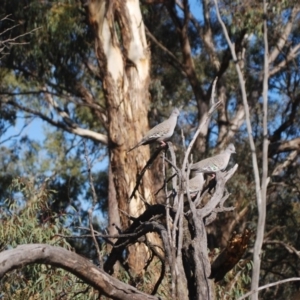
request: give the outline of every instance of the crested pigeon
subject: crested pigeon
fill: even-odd
[[[204,178],[202,173],[198,172],[197,172],[195,176],[190,179],[189,180],[189,191],[192,197],[199,191],[202,191],[204,183]]]
[[[229,144],[225,150],[219,154],[203,160],[193,164],[190,169],[195,172],[202,173],[207,173],[214,174],[214,173],[225,169],[229,163],[230,157],[232,153],[236,153],[235,148],[233,144]]]
[[[169,139],[173,134],[177,121],[177,119],[180,113],[179,109],[175,108],[174,108],[172,112],[172,113],[168,119],[157,125],[147,132],[140,142],[130,149],[127,151],[129,152],[138,147],[142,145],[150,144],[156,142],[161,142],[161,146],[162,146],[166,145],[165,141]]]

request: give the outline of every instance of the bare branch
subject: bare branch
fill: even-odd
[[[158,41],[154,35],[152,35],[152,34],[147,27],[145,27],[147,36],[165,53],[179,66],[182,72],[186,75],[185,73],[183,64],[179,61],[175,55],[160,42]]]
[[[267,188],[269,180],[268,175],[268,148],[269,144],[268,135],[268,81],[269,77],[268,44],[268,32],[266,16],[263,23],[264,29],[264,67],[263,90],[263,144],[262,167],[261,197],[261,202],[257,201],[258,207],[258,220],[256,238],[254,248],[254,258],[252,275],[251,288],[254,291],[258,289],[259,283],[261,260],[262,245],[263,245],[266,217],[267,192]],[[267,5],[266,0],[264,0],[263,5],[264,15],[267,16]],[[251,297],[252,300],[258,300],[258,293],[253,293]]]
[[[252,133],[252,128],[250,116],[250,112],[248,104],[245,83],[242,71],[237,61],[237,57],[234,46],[230,39],[225,25],[220,15],[217,0],[214,0],[218,20],[223,30],[223,32],[229,46],[236,68],[239,80],[243,103],[245,111],[246,123],[249,141],[252,154],[252,162],[255,181],[256,196],[259,213],[259,224],[257,227],[258,232],[257,233],[258,237],[256,240],[254,255],[254,266],[252,276],[252,289],[256,290],[258,283],[260,267],[260,254],[264,231],[266,202],[266,192],[268,180],[267,177],[267,157],[263,163],[263,171],[262,186],[261,186],[259,174],[258,163],[254,141]],[[264,75],[264,125],[267,119],[267,110],[267,93],[268,87],[267,82],[269,74],[268,73],[268,58],[267,35],[267,30],[266,19],[264,25],[265,56]],[[263,155],[266,156],[268,147],[267,128],[264,127],[264,134]],[[266,4],[264,0],[264,10],[266,15]],[[251,299],[257,299],[257,292]]]
[[[11,47],[15,45],[19,45],[28,44],[28,42],[17,42],[17,40],[34,32],[40,29],[42,27],[38,27],[30,31],[12,38],[8,38],[5,40],[0,40],[0,52],[2,55],[0,58],[0,59],[9,53],[2,53],[3,52]],[[16,24],[7,28],[1,32],[0,31],[0,36],[6,33],[7,32],[11,31],[16,27],[20,26],[20,24]],[[7,20],[8,21],[14,22],[15,21],[9,18],[12,15],[8,15],[6,16],[0,20],[2,23]]]
[[[299,260],[300,258],[300,251],[299,251],[294,247],[293,246],[286,243],[282,241],[274,240],[268,240],[263,242],[265,243],[263,244],[277,244],[282,246],[291,254],[295,254],[298,258]]]
[[[166,154],[167,153],[163,152],[163,159],[162,170],[164,181],[164,187],[165,195],[167,196],[166,201],[166,222],[167,234],[167,238],[169,242],[170,250],[169,254],[170,254],[169,260],[170,262],[169,266],[171,275],[171,292],[172,298],[176,298],[175,282],[176,280],[175,268],[175,264],[171,262],[175,260],[176,253],[175,255],[176,250],[174,246],[174,242],[172,238],[171,229],[173,225],[173,221],[170,214],[170,196],[168,195],[167,184],[168,180],[166,180],[166,165],[164,161]],[[176,194],[176,200],[178,196]]]
[[[129,198],[129,199],[128,203],[135,195],[136,190],[137,191],[141,181],[146,171],[153,163],[156,158],[163,149],[162,147],[159,147],[151,156],[142,170],[138,175],[136,179],[136,184]]]
[[[58,121],[56,121],[40,112],[35,110],[28,107],[23,106],[16,102],[12,100],[8,100],[4,102],[15,107],[21,110],[29,113],[38,117],[52,125],[56,127],[77,135],[83,137],[89,138],[95,141],[102,143],[106,145],[108,143],[108,139],[106,135],[92,131],[87,129],[81,128],[76,124],[72,122],[72,124],[66,124],[62,122]]]
[[[175,6],[175,2],[171,2],[166,5],[170,15],[177,30],[181,46],[183,61],[184,70],[193,90],[193,91],[198,103],[198,101],[204,101],[205,95],[202,89],[196,73],[194,62],[192,56],[191,46],[188,37],[188,30],[189,10],[187,1],[183,1],[184,20],[183,24],[177,14]]]
[[[272,176],[274,176],[278,175],[285,169],[293,163],[298,156],[299,152],[298,150],[294,150],[296,151],[292,151],[288,156],[285,161],[277,166],[276,167],[272,173]]]
[[[286,44],[291,31],[294,25],[294,22],[296,17],[300,10],[300,7],[298,3],[295,3],[292,10],[288,21],[285,25],[285,26],[284,30],[281,29],[282,34],[280,36],[275,47],[274,48],[271,52],[268,58],[269,65],[270,64],[272,64],[278,56],[281,51]]]
[[[10,250],[4,251],[0,253],[0,263],[1,267],[0,272],[0,279],[8,272],[17,268],[23,267],[30,264],[46,264],[65,269],[96,289],[102,292],[105,296],[121,300],[158,300],[158,297],[151,296],[139,291],[135,288],[120,281],[104,272],[104,271],[98,268],[87,259],[75,253],[60,247],[56,247],[45,244],[31,244],[27,245],[22,245]]]
[[[101,107],[101,105],[97,103],[97,102],[91,92],[80,82],[76,82],[74,85],[74,88],[81,98],[82,102],[76,103],[78,105],[82,105],[93,109],[93,111],[98,119],[101,120],[102,125],[107,129],[107,113],[105,108]]]
[[[92,217],[94,209],[98,202],[93,180],[91,170],[91,166],[87,150],[86,143],[84,142],[85,155],[85,159],[87,164],[88,169],[89,181],[90,186],[92,193],[93,204],[91,208],[88,211],[89,220],[89,224],[90,230],[94,244],[96,249],[99,262],[100,266],[102,266],[103,262],[103,261],[100,249],[98,243],[97,239],[96,239],[93,226],[93,222]]]
[[[198,136],[205,124],[209,122],[212,115],[215,110],[222,104],[221,101],[215,103],[214,102],[215,91],[215,87],[217,80],[217,78],[214,79],[213,86],[211,96],[211,103],[214,103],[212,106],[211,107],[208,112],[207,116],[199,125],[186,151],[182,166],[183,169],[185,170],[187,167],[188,158],[196,140]]]
[[[246,299],[246,298],[254,293],[258,293],[257,292],[262,290],[265,289],[275,286],[285,283],[295,281],[300,281],[300,278],[298,277],[294,277],[290,278],[282,280],[272,283],[259,287],[257,290],[253,291],[251,291],[247,293],[241,297],[236,300],[241,300]]]
[[[104,264],[104,270],[110,273],[114,272],[113,271],[113,267],[116,261],[120,259],[123,253],[125,247],[130,244],[135,243],[139,237],[141,237],[150,232],[157,232],[162,238],[164,243],[164,247],[168,257],[172,257],[170,253],[170,247],[166,228],[162,225],[158,223],[153,221],[153,218],[165,217],[166,213],[166,208],[162,205],[157,204],[148,207],[140,216],[134,219],[132,223],[124,232],[125,235],[135,233],[135,235],[128,238],[121,236],[115,244],[109,256]]]
[[[25,122],[25,123],[22,127],[17,134],[9,136],[9,137],[1,141],[0,139],[0,145],[5,143],[10,140],[17,137],[21,136],[22,133],[25,128],[30,124],[32,120],[28,121],[30,122]],[[8,128],[4,129],[7,130],[7,129]]]
[[[195,204],[191,200],[190,194],[187,192],[188,200],[191,208],[193,225],[195,228],[195,237],[190,245],[193,249],[193,257],[195,264],[195,275],[197,294],[204,299],[210,299],[212,292],[211,286],[207,278],[208,278],[210,271],[210,264],[208,259],[206,235],[204,223],[203,221],[204,215],[201,214],[200,210],[196,211]],[[188,178],[189,174],[189,170],[188,159],[192,148],[202,128],[209,120],[214,111],[221,103],[220,101],[216,103],[214,101],[215,94],[214,92],[217,79],[216,77],[212,88],[211,99],[212,105],[205,119],[204,117],[186,151],[182,166],[181,174],[183,178]],[[183,218],[183,194],[181,194],[178,209],[176,213],[175,221],[177,217],[179,220]],[[178,268],[182,267],[182,259],[180,259],[178,251],[176,262]],[[180,254],[182,247],[182,239],[183,238],[178,238],[177,249],[180,249]],[[179,237],[180,237],[180,233],[183,229],[181,222],[178,223]],[[220,180],[220,184],[225,184],[225,180]],[[188,180],[186,180],[187,190],[188,191]],[[175,230],[173,230],[173,239],[175,235]],[[177,222],[174,222],[174,226],[176,226]],[[181,278],[177,275],[177,280]],[[224,186],[220,186],[221,190]]]
[[[272,76],[279,72],[286,67],[287,67],[287,64],[291,61],[299,54],[300,44],[298,44],[292,48],[288,54],[285,60],[284,60],[277,65],[272,68],[269,72],[269,75]]]
[[[270,151],[272,154],[276,154],[284,152],[295,151],[300,151],[300,139],[299,137],[294,139],[286,141],[281,141],[274,143],[273,142],[270,146]]]
[[[237,223],[238,225],[245,216],[246,216],[249,211],[250,205],[249,201],[244,208],[240,211],[237,214],[234,219],[231,223],[229,227],[228,232],[231,233],[236,225]]]
[[[238,105],[236,109],[235,115],[234,117],[230,119],[228,126],[227,125],[225,129],[225,133],[223,136],[219,135],[219,139],[220,143],[219,144],[219,148],[225,148],[226,144],[231,140],[238,131],[240,127],[244,124],[245,116],[245,111],[243,105]]]
[[[189,18],[197,31],[203,42],[209,56],[216,70],[219,70],[220,64],[220,62],[217,55],[216,54],[216,49],[214,44],[212,32],[209,20],[209,14],[208,12],[206,0],[202,1],[203,5],[203,13],[205,22],[205,26],[201,27],[198,21],[195,17],[190,11],[189,14]],[[176,3],[178,7],[182,10],[184,10],[184,7],[181,1],[177,0],[176,1]]]

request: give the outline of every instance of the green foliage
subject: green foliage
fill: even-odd
[[[63,238],[58,235],[66,236],[71,234],[70,230],[64,227],[64,219],[68,217],[67,215],[62,215],[52,212],[49,207],[49,198],[54,192],[47,188],[47,181],[44,181],[40,186],[36,187],[33,181],[25,178],[15,178],[11,186],[11,195],[6,201],[8,209],[2,212],[0,235],[2,250],[16,247],[17,245],[33,243],[45,243],[62,247],[71,250],[70,244]],[[96,292],[73,275],[61,269],[45,265],[34,265],[15,270],[5,275],[0,282],[0,295],[1,299],[52,299],[59,297],[62,299],[96,299],[98,296]]]
[[[252,263],[247,260],[240,260],[240,261],[234,268],[234,269],[229,272],[221,282],[215,284],[216,294],[218,300],[237,299],[243,295],[248,292],[251,284],[251,277]]]

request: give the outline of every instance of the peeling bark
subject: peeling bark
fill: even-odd
[[[120,213],[121,227],[125,229],[131,224],[127,215],[138,217],[146,208],[139,195],[149,203],[153,203],[152,191],[153,181],[151,173],[147,171],[143,178],[143,183],[135,197],[129,201],[129,197],[134,187],[136,177],[148,160],[150,155],[148,147],[141,147],[127,154],[128,149],[138,141],[149,128],[148,119],[148,110],[150,105],[148,88],[149,82],[150,54],[146,40],[144,26],[138,0],[133,1],[117,0],[113,1],[99,0],[91,0],[87,6],[90,23],[94,30],[96,52],[105,95],[108,119],[108,141],[111,172],[109,197],[110,204],[109,211],[110,220],[115,223],[119,220],[116,216],[120,210],[127,213]],[[130,247],[128,263],[134,274],[140,274],[144,266],[144,259],[136,259],[136,257],[144,258],[149,256],[145,245],[136,244]],[[116,233],[111,230],[111,234]]]

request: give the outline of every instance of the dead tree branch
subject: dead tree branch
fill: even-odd
[[[161,218],[159,217],[165,218],[166,214],[166,210],[165,206],[157,204],[155,205],[149,206],[147,210],[141,215],[137,218],[135,218],[133,222],[124,232],[125,236],[119,238],[114,245],[112,251],[107,259],[104,264],[104,270],[110,274],[113,272],[113,267],[116,262],[121,259],[123,251],[127,246],[136,242],[141,237],[150,232],[157,232],[163,240],[164,248],[168,261],[171,256],[170,251],[171,253],[168,237],[167,231],[165,227],[157,222],[153,221],[153,218]],[[135,235],[131,236],[127,236],[125,235],[135,233]],[[170,261],[167,262],[170,263]]]
[[[225,25],[220,15],[217,0],[214,0],[218,20],[223,30],[223,32],[229,46],[236,68],[239,80],[245,112],[247,129],[250,146],[252,153],[252,162],[255,180],[255,184],[257,204],[259,212],[259,219],[257,229],[257,237],[255,245],[254,258],[254,264],[252,276],[252,290],[257,290],[259,277],[260,267],[261,248],[263,239],[266,210],[266,193],[268,181],[267,175],[268,169],[267,163],[268,143],[267,130],[266,126],[267,118],[267,102],[268,80],[269,73],[268,72],[268,55],[267,32],[267,24],[265,19],[264,22],[264,40],[265,44],[264,71],[263,94],[264,104],[263,102],[264,116],[263,120],[264,132],[263,155],[265,158],[263,164],[262,186],[260,180],[257,156],[254,141],[252,134],[252,128],[250,116],[250,112],[248,104],[245,83],[244,77],[240,67],[237,61],[237,57],[234,46],[230,39]],[[257,293],[251,296],[253,300],[257,300]],[[266,4],[264,0],[264,11],[266,15]]]
[[[0,272],[0,279],[9,271],[32,264],[46,264],[61,268],[73,274],[102,293],[106,296],[114,299],[123,300],[158,300],[158,297],[151,296],[139,291],[135,288],[112,277],[94,265],[87,259],[75,253],[60,247],[56,247],[45,244],[31,244],[27,245],[22,245],[10,250],[4,251],[0,253],[0,263],[1,267]]]
[[[147,162],[145,166],[142,170],[138,175],[136,179],[136,184],[129,198],[129,202],[134,196],[136,191],[137,191],[144,174],[145,174],[146,170],[151,166],[156,158],[163,149],[164,148],[158,148],[151,156]]]
[[[73,133],[77,135],[82,137],[86,137],[98,142],[100,142],[104,144],[108,144],[108,139],[106,135],[99,133],[83,128],[81,128],[76,124],[72,122],[72,124],[61,122],[63,121],[57,121],[52,119],[52,118],[45,115],[39,111],[37,111],[28,107],[26,107],[12,100],[8,100],[4,102],[6,103],[25,112],[27,112],[33,115],[38,117],[42,120],[47,122],[52,125],[56,127],[66,131],[70,133]]]
[[[262,290],[265,289],[275,286],[285,283],[295,281],[300,281],[300,278],[298,277],[292,277],[294,278],[290,278],[282,280],[272,283],[259,287],[257,290],[253,291],[251,291],[247,293],[241,297],[236,300],[241,300],[245,299],[250,296],[254,293],[258,293],[257,292]]]

